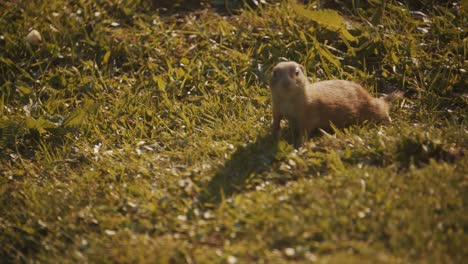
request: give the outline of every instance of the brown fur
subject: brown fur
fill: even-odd
[[[335,80],[323,81],[311,84],[306,77],[304,68],[296,62],[281,62],[274,67],[273,71],[273,75],[270,87],[272,95],[273,120],[272,125],[272,132],[277,135],[280,130],[280,121],[284,118],[288,120],[290,124],[294,124],[299,136],[295,146],[300,146],[305,139],[309,136],[311,132],[317,129],[329,129],[332,123],[335,127],[340,128],[346,127],[353,124],[361,123],[366,120],[386,123],[391,122],[389,115],[390,106],[389,102],[403,96],[400,92],[394,93],[382,98],[375,98],[369,95],[367,91],[358,84],[353,82],[342,80]]]

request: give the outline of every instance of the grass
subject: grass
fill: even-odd
[[[466,2],[440,3],[416,0],[411,6],[395,1],[354,1],[350,3],[321,4],[316,11],[314,2],[306,6],[285,2],[226,13],[204,10],[159,13],[146,1],[78,1],[9,1],[0,4],[0,256],[1,262],[238,263],[266,262],[381,263],[410,262],[460,263],[468,257],[468,207],[467,130],[465,126],[467,111],[467,63]],[[269,136],[268,129],[271,119],[268,83],[270,71],[282,57],[304,64],[311,81],[341,78],[359,81],[375,96],[398,89],[407,94],[392,110],[393,125],[388,126],[366,124],[314,137],[297,151],[292,148],[288,130],[277,142]],[[25,39],[29,28],[37,28],[45,41],[39,46],[30,46]]]

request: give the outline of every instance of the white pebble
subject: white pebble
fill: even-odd
[[[116,231],[112,230],[108,230],[108,229],[104,231],[106,235],[113,236],[116,234]]]
[[[36,30],[34,29],[30,31],[26,37],[26,39],[30,45],[38,45],[42,43],[42,39],[41,34]]]
[[[227,260],[229,264],[233,264],[237,263],[237,258],[234,256],[229,256],[227,259]]]
[[[285,254],[290,257],[295,255],[295,249],[293,248],[286,248],[285,250]]]

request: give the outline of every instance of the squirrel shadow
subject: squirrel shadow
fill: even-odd
[[[249,183],[254,181],[254,176],[270,168],[274,161],[278,148],[278,139],[271,134],[259,136],[254,142],[247,145],[239,147],[214,177],[210,181],[202,192],[199,198],[203,204],[210,204],[214,205],[231,196],[236,193],[245,191]]]

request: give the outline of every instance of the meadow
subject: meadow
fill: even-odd
[[[415,1],[310,1],[306,4],[275,0],[258,6],[222,6],[214,9],[207,6],[185,9],[177,1],[161,1],[167,8],[155,7],[155,1],[75,0],[39,1],[12,1],[0,1],[0,263],[422,263],[461,263],[468,258],[468,162],[465,152],[468,146],[467,113],[468,2],[421,0]],[[287,123],[280,139],[276,140],[270,136],[271,108],[269,85],[272,66],[284,59],[296,61],[304,65],[310,80],[346,79],[359,82],[375,97],[397,90],[405,91],[405,97],[393,105],[391,126],[368,123],[314,136],[301,148],[293,149]],[[42,44],[29,44],[25,38],[31,28],[42,34]]]

